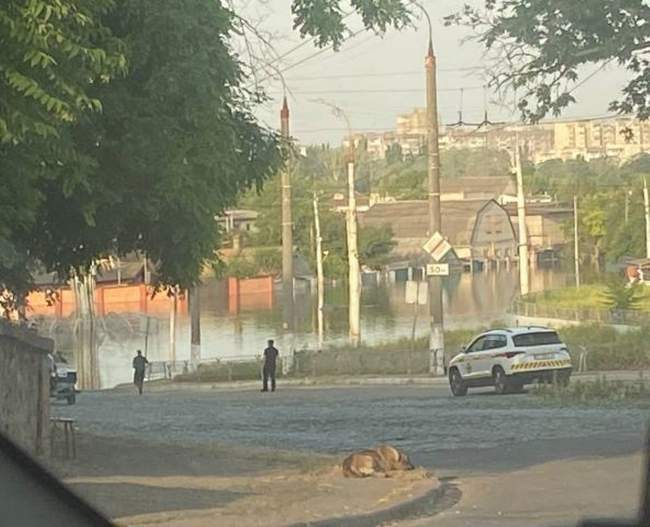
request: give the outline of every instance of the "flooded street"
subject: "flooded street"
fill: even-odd
[[[207,279],[200,288],[202,345],[201,350],[202,359],[255,357],[261,353],[268,338],[275,339],[282,355],[292,349],[315,349],[317,344],[316,331],[316,299],[305,282],[296,289],[296,332],[292,337],[282,330],[281,294],[277,289],[271,294],[242,295],[235,310],[230,302],[226,282]],[[150,361],[170,361],[169,320],[164,313],[146,316],[137,312],[114,312],[108,304],[105,316],[99,319],[98,346],[98,366],[102,389],[132,380],[131,360],[137,349],[142,349]],[[502,319],[518,290],[518,275],[516,267],[509,270],[460,274],[444,279],[445,329],[478,328]],[[415,308],[405,302],[405,282],[392,283],[366,285],[362,291],[361,328],[362,342],[370,345],[412,336]],[[324,315],[325,323],[325,346],[345,345],[348,341],[347,289],[340,283],[326,290]],[[59,350],[71,349],[70,335],[71,320],[47,318],[40,322],[41,334],[56,337]],[[560,287],[569,280],[565,272],[555,269],[537,269],[531,276],[531,290],[536,291]],[[178,317],[176,339],[176,361],[185,361],[190,359],[189,317],[186,309],[181,309]],[[427,336],[429,331],[428,306],[419,306],[415,326],[415,337]]]

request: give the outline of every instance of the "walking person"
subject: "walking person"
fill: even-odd
[[[271,380],[271,391],[275,391],[276,385],[276,379],[275,375],[276,367],[276,363],[279,352],[274,346],[274,340],[268,340],[267,347],[264,351],[263,378],[263,385],[262,392],[268,392],[268,381]]]
[[[137,350],[137,355],[133,358],[134,379],[134,383],[138,389],[139,394],[142,395],[143,391],[143,386],[145,374],[146,366],[149,362],[146,357],[143,356],[141,350]]]

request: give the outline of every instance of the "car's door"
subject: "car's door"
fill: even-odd
[[[507,338],[505,335],[497,334],[486,335],[484,344],[480,352],[477,352],[475,361],[474,362],[477,377],[484,376],[491,376],[493,367],[496,363],[495,356],[502,352],[507,345]]]
[[[461,373],[464,378],[472,379],[481,375],[477,372],[477,363],[480,359],[480,354],[485,344],[486,336],[479,336],[466,348],[463,366],[461,369]]]

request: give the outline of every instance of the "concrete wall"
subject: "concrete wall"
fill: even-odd
[[[0,430],[31,454],[49,456],[49,370],[47,354],[53,347],[53,341],[36,336],[34,333],[0,321]]]
[[[171,298],[164,292],[160,292],[152,297],[153,288],[140,284],[98,284],[95,290],[95,300],[94,305],[96,314],[100,316],[111,313],[143,313],[161,316],[168,316],[171,306]],[[28,312],[30,316],[49,316],[63,318],[73,316],[75,311],[75,303],[74,292],[68,288],[56,289],[58,299],[55,303],[50,302],[43,291],[33,291],[28,296]],[[183,295],[178,298],[178,310],[183,313],[187,313],[187,297]]]

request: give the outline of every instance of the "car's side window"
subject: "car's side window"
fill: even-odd
[[[483,350],[486,342],[486,337],[480,337],[476,340],[467,348],[466,353],[471,353]]]
[[[502,348],[507,345],[507,340],[505,336],[501,335],[489,335],[484,338],[484,342],[481,349],[477,349],[473,351],[484,351]]]

